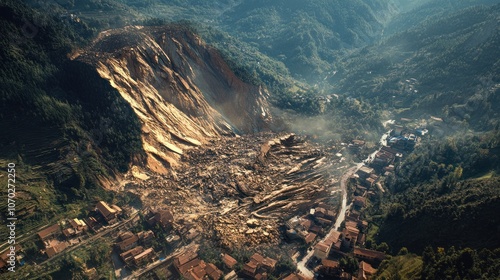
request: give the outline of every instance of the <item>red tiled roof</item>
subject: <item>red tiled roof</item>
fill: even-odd
[[[361,269],[367,274],[371,275],[375,274],[377,270],[375,269],[369,264],[363,261],[361,261],[360,264],[360,269]]]
[[[275,265],[276,267],[277,260],[267,257],[263,260],[262,265],[263,263],[263,265],[268,267],[274,269]]]
[[[373,259],[382,260],[385,258],[385,254],[381,252],[377,251],[370,250],[356,247],[353,252],[355,256],[359,256],[364,257],[368,259]]]
[[[331,260],[325,259],[322,260],[322,265],[325,267],[331,268],[335,268],[339,267],[339,262]]]
[[[314,247],[318,250],[322,252],[328,252],[329,248],[329,246],[323,243],[319,243]]]
[[[264,261],[264,257],[261,255],[257,253],[253,254],[250,258],[252,260],[253,260],[259,264],[262,263],[263,259]]]
[[[201,260],[198,258],[196,258],[192,260],[179,267],[178,266],[179,273],[183,275],[189,270],[197,266],[201,263]]]
[[[60,228],[58,224],[55,224],[51,226],[42,230],[43,231],[38,232],[38,236],[42,239],[44,239],[49,236],[60,231]]]
[[[206,268],[206,272],[212,280],[219,280],[223,274],[214,264],[210,263],[208,263]]]
[[[138,246],[125,252],[119,255],[125,261],[130,258],[135,256],[143,252],[144,250],[142,246]]]
[[[251,275],[252,275],[256,272],[258,264],[253,260],[251,260],[243,266],[243,270]]]
[[[125,249],[138,241],[138,237],[135,235],[133,235],[133,236],[117,244],[117,245],[121,250],[125,250]]]
[[[196,259],[198,256],[199,255],[195,252],[188,252],[179,256],[174,259],[174,265],[178,268],[182,266],[192,260]]]
[[[308,244],[312,243],[315,239],[317,235],[313,233],[309,233],[305,238],[306,245],[307,244]]]
[[[222,257],[222,262],[223,260],[224,264],[230,268],[232,268],[238,263],[234,258],[227,254],[224,254]]]

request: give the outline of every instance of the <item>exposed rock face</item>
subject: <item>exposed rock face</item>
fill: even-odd
[[[89,48],[83,51],[77,59],[82,60],[95,66],[99,74],[110,82],[131,105],[142,123],[142,135],[143,147],[147,154],[147,165],[151,170],[161,173],[166,173],[169,167],[177,166],[180,157],[186,149],[206,143],[209,139],[223,135],[256,132],[265,129],[271,119],[266,98],[268,93],[261,88],[243,82],[235,76],[218,52],[207,46],[197,37],[188,31],[167,27],[128,27],[102,32]]]

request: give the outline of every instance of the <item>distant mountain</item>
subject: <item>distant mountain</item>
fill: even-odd
[[[364,48],[345,58],[338,65],[338,73],[330,80],[337,91],[374,100],[399,109],[412,108],[404,113],[411,116],[427,113],[436,114],[459,121],[465,121],[479,128],[492,128],[499,122],[496,104],[500,104],[499,94],[500,70],[500,17],[500,5],[478,6],[465,9],[446,17],[426,21],[419,25],[404,32],[399,33],[376,45]]]
[[[419,24],[428,20],[443,18],[451,15],[462,9],[479,5],[491,5],[499,3],[495,0],[457,0],[453,1],[445,0],[422,0],[416,1],[398,0],[394,0],[400,11],[389,23],[384,30],[385,35],[391,35],[399,32],[403,32]]]
[[[323,73],[329,69],[329,64],[337,58],[336,51],[348,48],[360,47],[372,43],[383,28],[384,24],[395,11],[394,7],[388,1],[376,0],[334,1],[317,0],[309,1],[288,1],[278,0],[272,1],[256,0],[254,1],[246,1],[223,14],[220,23],[221,27],[232,35],[240,38],[244,41],[257,45],[260,51],[272,57],[282,59],[293,74],[298,74],[307,79],[316,79],[318,74]]]

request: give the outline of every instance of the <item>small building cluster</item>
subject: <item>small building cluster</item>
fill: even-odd
[[[319,203],[315,208],[310,209],[309,214],[302,217],[295,216],[290,219],[286,222],[287,229],[286,233],[287,237],[293,240],[299,239],[308,244],[312,244],[316,240],[317,236],[323,234],[325,228],[331,226],[335,222],[336,214],[334,210],[330,206],[323,203]]]
[[[155,237],[154,233],[150,230],[151,231],[143,231],[136,234],[129,231],[120,233],[115,244],[115,247],[120,254],[120,257],[127,266],[131,268],[139,267],[144,265],[148,263],[155,258],[155,253],[152,248],[144,249],[150,245]]]
[[[348,255],[358,259],[360,261],[360,265],[356,279],[369,279],[376,271],[372,265],[378,266],[385,257],[384,253],[363,248],[366,240],[366,233],[369,223],[361,218],[361,214],[367,203],[367,197],[373,184],[367,185],[365,182],[366,187],[357,184],[352,201],[352,206],[347,211],[344,223],[344,227],[340,232],[332,229],[325,239],[314,246],[314,254],[313,262],[316,262],[315,272],[327,279],[352,279],[354,275],[351,275],[342,270],[337,258]],[[363,183],[367,178],[372,178],[375,172],[373,168],[364,166],[358,170],[356,177],[359,183]]]
[[[89,214],[89,216],[82,219],[76,218],[65,220],[45,228],[37,233],[38,237],[44,246],[41,250],[42,254],[50,258],[62,252],[70,247],[80,243],[86,237],[89,230],[95,232],[99,231],[106,223],[110,224],[115,223],[123,212],[121,208],[115,205],[109,206],[105,201],[99,201],[93,209],[94,211]]]
[[[242,273],[251,278],[257,280],[263,280],[267,279],[268,275],[274,271],[277,261],[277,260],[268,257],[264,257],[257,253],[256,253],[251,256],[249,261],[243,267]]]
[[[217,280],[221,279],[224,275],[222,271],[212,263],[207,263],[199,258],[197,251],[185,252],[187,253],[182,254],[174,259],[174,266],[176,270],[183,279],[192,280],[200,280],[204,279]],[[234,278],[228,277],[228,275],[236,275],[234,270],[223,279],[236,279]]]
[[[95,210],[101,215],[108,224],[113,224],[117,222],[118,220],[119,215],[123,212],[121,208],[115,205],[113,205],[109,206],[106,202],[102,201],[101,201],[96,204],[96,206]]]

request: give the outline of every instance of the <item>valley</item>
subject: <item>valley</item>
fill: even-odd
[[[0,204],[3,222],[15,215],[16,228],[0,228],[0,279],[299,279],[495,279],[500,277],[499,194],[500,153],[499,80],[500,51],[496,47],[500,33],[499,4],[495,1],[388,0],[324,1],[244,1],[90,0],[74,1],[4,0],[0,8],[0,56],[3,66],[0,70],[0,166],[0,186],[12,193],[12,166],[15,166],[15,195],[1,191],[0,198],[10,204]]]

